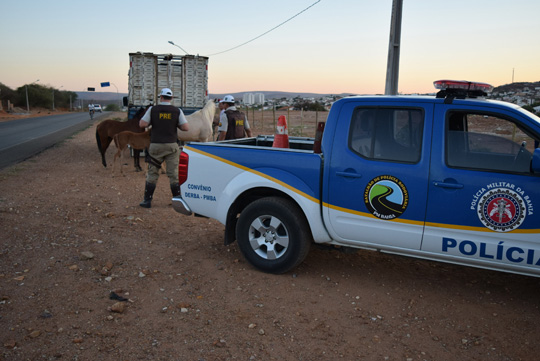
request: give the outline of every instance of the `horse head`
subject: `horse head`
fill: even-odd
[[[213,122],[214,114],[215,116],[216,106],[213,100],[208,100],[204,107],[200,110],[203,114],[203,117],[211,122]]]
[[[137,119],[137,121],[141,119],[144,115],[148,109],[151,105],[147,105],[146,107],[140,107],[137,111],[133,117],[133,119]]]

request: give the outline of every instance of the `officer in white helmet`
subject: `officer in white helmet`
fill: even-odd
[[[141,207],[150,208],[162,163],[166,164],[166,173],[169,179],[170,187],[173,197],[180,195],[180,188],[178,176],[178,170],[180,151],[178,144],[177,129],[184,131],[189,131],[188,123],[183,112],[180,108],[171,105],[173,94],[170,88],[162,88],[160,95],[160,101],[158,105],[149,107],[145,114],[140,120],[139,125],[142,129],[152,125],[151,134],[151,143],[148,150],[148,159],[149,163],[145,186],[144,199],[140,204]]]
[[[225,140],[243,138],[247,135],[248,137],[252,137],[252,132],[245,114],[237,109],[235,105],[235,101],[233,95],[227,95],[219,102],[223,104],[224,111],[220,114],[220,121],[218,129],[218,141]]]

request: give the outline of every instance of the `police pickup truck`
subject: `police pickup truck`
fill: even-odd
[[[182,152],[180,166],[181,197],[173,198],[173,207],[177,212],[214,218],[225,225],[225,245],[237,241],[243,256],[255,267],[270,274],[287,272],[303,261],[312,243],[364,249],[540,277],[540,118],[516,105],[481,98],[493,88],[485,83],[438,81],[434,85],[440,90],[436,96],[363,96],[342,98],[334,103],[327,118],[319,153],[313,151],[314,139],[290,137],[289,149],[272,148],[272,135],[232,141],[188,144]]]

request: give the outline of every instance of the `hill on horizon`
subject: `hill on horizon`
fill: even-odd
[[[492,92],[501,92],[520,91],[526,87],[533,89],[540,87],[540,81],[535,81],[537,82],[516,82],[499,86],[495,87]]]
[[[260,93],[264,94],[265,99],[293,98],[297,97],[306,98],[318,98],[330,96],[338,96],[343,97],[353,95],[360,95],[362,94],[346,93],[335,94],[333,93],[321,93],[299,92],[269,91],[241,91],[243,92],[221,93],[209,93],[209,99],[221,99],[226,95],[231,95],[240,101],[246,93],[251,93],[256,94]],[[85,91],[81,92],[76,92],[79,99],[96,102],[105,103],[109,103],[121,101],[123,97],[128,95],[127,93],[105,92],[92,92]],[[499,92],[518,91],[526,87],[533,89],[540,87],[540,81],[534,82],[516,82],[495,87],[493,92]]]
[[[243,95],[247,93],[258,94],[263,93],[266,99],[294,98],[296,97],[307,98],[317,98],[335,95],[343,97],[357,94],[352,93],[342,93],[338,94],[328,93],[321,93],[299,92],[294,92],[272,91],[242,91],[244,92],[222,93],[213,93],[209,94],[211,98],[222,98],[226,95],[231,95],[235,97],[235,99],[239,99],[243,98]]]
[[[356,95],[352,93],[330,94],[331,93],[326,94],[302,92],[292,92],[270,91],[242,91],[244,92],[222,93],[209,93],[210,99],[221,99],[226,95],[231,95],[240,101],[245,93],[254,93],[252,94],[262,93],[265,95],[265,99],[269,99],[292,98],[296,97],[309,98],[317,98],[334,95],[340,96],[345,97],[343,96]],[[97,102],[114,102],[122,99],[123,97],[128,95],[127,93],[105,92],[92,92],[84,91],[82,92],[76,92],[79,99]]]

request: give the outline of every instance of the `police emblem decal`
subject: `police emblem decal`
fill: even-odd
[[[508,232],[516,229],[524,222],[526,215],[526,211],[525,204],[521,196],[515,191],[505,188],[494,188],[482,195],[477,205],[477,213],[479,218],[483,225],[492,230],[498,232]]]
[[[372,214],[378,218],[386,220],[390,220],[401,216],[408,206],[409,201],[409,197],[407,189],[403,183],[396,177],[388,175],[382,175],[372,179],[367,185],[364,192],[364,201],[367,208]]]

